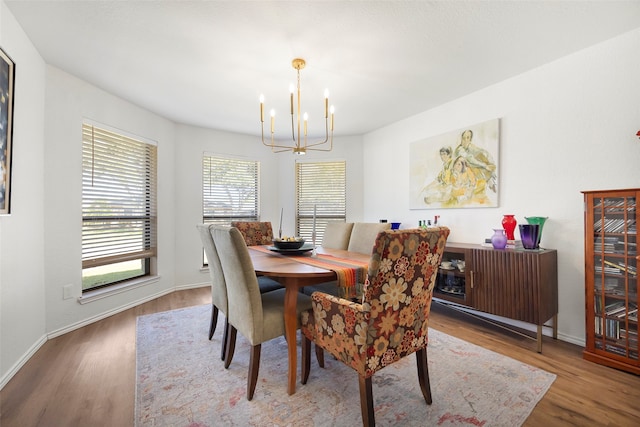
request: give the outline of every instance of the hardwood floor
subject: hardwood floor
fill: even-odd
[[[132,426],[134,421],[135,365],[135,332],[137,316],[210,302],[209,287],[175,292],[51,340],[37,352],[0,392],[0,427],[58,426]],[[526,421],[525,426],[635,426],[640,424],[640,377],[582,360],[581,347],[544,337],[543,354],[535,352],[535,342],[435,303],[430,320],[430,327],[556,374],[557,379]],[[433,396],[437,400],[437,390],[432,390]]]

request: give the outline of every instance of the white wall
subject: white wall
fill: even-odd
[[[44,114],[43,103],[45,92],[44,80],[45,70],[44,62],[4,4],[0,1],[0,45],[16,64],[14,114],[11,216],[0,216],[0,387],[5,384],[2,380],[6,373],[14,373],[19,367],[17,361],[24,355],[33,353],[43,341],[46,325],[45,317],[44,272],[44,210],[43,206],[44,196],[43,159],[44,143]]]
[[[202,247],[195,225],[202,222],[202,153],[256,160],[260,161],[260,175],[261,197],[260,203],[261,221],[271,221],[275,232],[279,224],[281,208],[284,209],[283,220],[283,233],[293,235],[295,228],[295,180],[294,162],[297,158],[306,161],[331,160],[347,160],[348,200],[348,210],[349,220],[359,220],[362,216],[362,137],[336,138],[334,142],[334,150],[328,153],[311,152],[302,157],[297,157],[291,153],[272,153],[270,149],[262,145],[258,137],[231,133],[189,126],[178,125],[176,133],[176,155],[175,159],[176,179],[176,287],[188,287],[198,284],[209,283],[208,271],[202,269]]]
[[[450,241],[479,243],[492,234],[492,228],[499,228],[503,214],[515,214],[519,223],[525,222],[524,216],[549,216],[543,232],[542,246],[557,249],[559,265],[559,334],[562,339],[577,343],[585,343],[583,199],[582,190],[629,188],[640,188],[640,141],[635,135],[640,126],[640,29],[611,40],[389,126],[364,136],[365,183],[364,204],[368,220],[386,216],[410,225],[439,213],[442,223],[451,227]],[[501,118],[499,196],[499,207],[481,209],[409,210],[409,147],[412,142],[494,118]]]
[[[55,335],[59,330],[119,311],[123,308],[171,290],[174,285],[175,232],[174,177],[174,140],[175,126],[172,122],[122,100],[54,67],[48,66],[46,78],[45,125],[45,244],[46,314],[47,332]],[[158,142],[158,241],[157,274],[161,277],[158,282],[82,305],[75,298],[81,296],[81,233],[82,169],[81,128],[84,118]],[[63,299],[63,286],[72,284],[74,299]]]

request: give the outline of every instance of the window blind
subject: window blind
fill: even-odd
[[[332,162],[296,162],[296,234],[310,241],[312,237],[314,209],[316,213],[316,244],[321,243],[326,224],[330,221],[346,221],[346,162],[342,161]]]
[[[257,221],[259,217],[259,162],[252,160],[245,160],[204,155],[202,164],[203,190],[203,222],[224,225],[229,225],[233,221]]]
[[[82,267],[87,268],[131,260],[148,258],[156,255],[156,226],[157,222],[156,201],[157,147],[152,144],[121,135],[111,131],[87,124],[83,124],[82,132],[83,186],[82,209]]]

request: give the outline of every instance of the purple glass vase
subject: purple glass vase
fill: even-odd
[[[526,249],[536,249],[538,246],[539,224],[520,224],[519,227],[520,235],[523,247]]]
[[[503,229],[494,229],[494,233],[492,237],[491,238],[491,242],[494,248],[497,249],[503,249],[506,247],[507,243],[507,237],[505,234],[505,230]]]

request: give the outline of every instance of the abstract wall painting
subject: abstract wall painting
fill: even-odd
[[[0,215],[10,213],[10,209],[12,150],[12,135],[13,111],[15,65],[9,56],[0,47]]]
[[[424,139],[410,144],[410,209],[477,208],[498,206],[499,146],[499,118],[458,129],[444,134]]]

